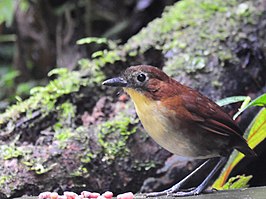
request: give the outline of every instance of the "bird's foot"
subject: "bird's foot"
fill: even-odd
[[[179,191],[171,194],[171,196],[177,197],[190,196],[198,195],[202,193],[212,193],[216,190],[206,190],[202,191],[199,187],[195,188],[192,188],[186,191]]]
[[[166,195],[169,196],[178,191],[180,187],[179,184],[177,184],[172,187],[163,191],[159,192],[154,192],[146,194],[146,197],[155,197],[162,196]]]
[[[173,189],[173,186],[172,188],[159,192],[154,192],[146,194],[146,197],[150,197],[167,196],[180,197],[185,196],[189,196],[198,195],[202,193],[212,193],[217,190],[206,190],[202,191],[200,188],[196,187],[197,188],[192,188],[185,190],[181,191]]]

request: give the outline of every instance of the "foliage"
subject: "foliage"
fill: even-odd
[[[3,24],[1,23],[6,22],[8,26],[10,26],[12,22],[13,19],[14,9],[16,1],[5,0],[1,0],[0,3],[0,13],[1,11],[0,20],[0,24]]]
[[[151,169],[156,167],[156,162],[152,161],[146,161],[142,162],[137,160],[135,160],[133,165],[133,169],[134,168],[138,171],[140,171],[144,169],[146,171],[150,170]]]
[[[252,177],[251,175],[247,176],[243,175],[241,176],[239,175],[235,177],[231,177],[228,181],[228,182],[223,185],[222,189],[224,190],[235,189],[244,188],[248,187],[248,183],[249,181]]]
[[[173,76],[183,72],[193,72],[204,69],[209,56],[216,55],[219,60],[219,65],[223,65],[224,61],[229,60],[237,60],[232,54],[227,45],[222,44],[224,40],[229,37],[231,32],[239,32],[239,26],[247,20],[243,13],[249,13],[249,21],[255,21],[256,17],[260,15],[260,10],[256,10],[256,12],[252,12],[255,8],[251,1],[239,4],[237,1],[230,1],[190,0],[186,1],[181,1],[172,6],[167,8],[161,17],[151,22],[147,27],[142,29],[138,34],[129,39],[126,44],[116,46],[116,43],[102,38],[85,38],[77,42],[81,44],[99,43],[102,44],[106,43],[110,50],[105,49],[92,54],[92,59],[82,59],[79,61],[80,71],[67,71],[65,77],[59,74],[57,79],[53,80],[45,87],[38,87],[32,90],[32,95],[29,99],[19,103],[16,105],[8,108],[6,112],[0,116],[0,125],[8,121],[17,119],[21,114],[38,109],[45,113],[51,112],[56,102],[59,97],[77,91],[82,86],[93,86],[97,83],[99,83],[105,78],[104,73],[101,72],[101,68],[107,64],[112,64],[118,61],[126,62],[129,56],[143,56],[149,49],[153,48],[162,52],[165,58],[165,65],[164,70]],[[235,43],[241,38],[235,35],[231,43]],[[214,24],[207,23],[211,18]],[[219,76],[215,76],[218,82]],[[218,70],[216,74],[220,74]],[[207,77],[205,81],[209,81]],[[189,17],[184,16],[189,15]]]
[[[6,105],[8,105],[8,102],[14,102],[17,100],[15,99],[20,100],[24,97],[29,95],[30,92],[29,92],[31,88],[32,88],[37,84],[33,81],[30,81],[22,83],[16,84],[15,78],[16,79],[20,75],[18,71],[13,69],[10,68],[12,67],[0,67],[0,84],[1,90],[0,97],[0,101],[6,101]],[[0,109],[2,108],[6,108],[4,107],[0,107]]]
[[[142,29],[137,35],[128,40],[127,44],[125,46],[126,49],[130,49],[131,54],[135,56],[138,52],[143,53],[149,49],[152,48],[162,51],[165,56],[165,67],[163,68],[169,75],[176,76],[183,72],[190,73],[202,70],[211,71],[213,66],[204,67],[208,64],[210,56],[217,57],[219,61],[216,70],[225,65],[226,61],[230,60],[230,62],[239,62],[238,58],[237,58],[224,42],[230,37],[232,37],[231,33],[235,31],[237,35],[233,36],[234,43],[238,42],[241,38],[245,37],[245,35],[240,36],[239,25],[246,20],[251,20],[255,16],[250,14],[257,9],[250,2],[236,1],[228,1],[218,0],[214,1],[210,0],[188,0],[184,1],[180,1],[173,6],[169,7],[166,12],[162,13],[162,18],[154,20],[153,22],[148,24],[147,28]],[[220,78],[217,75],[217,80]]]
[[[264,94],[260,96],[254,100],[249,103],[248,102],[250,101],[246,100],[245,100],[238,112],[238,114],[237,112],[234,116],[234,119],[238,117],[243,111],[250,107],[255,106],[265,106],[266,102],[266,94]]]
[[[0,186],[2,186],[2,185],[7,183],[8,181],[12,180],[12,176],[10,175],[1,175],[0,178]]]
[[[40,112],[43,117],[57,111],[59,120],[53,127],[55,133],[53,141],[59,141],[59,146],[64,147],[67,141],[78,131],[73,120],[76,114],[76,106],[70,102],[65,100],[69,95],[78,91],[84,86],[92,90],[95,86],[100,87],[100,83],[105,77],[104,73],[100,72],[103,68],[119,61],[124,65],[131,63],[128,57],[134,57],[134,60],[148,62],[144,55],[148,50],[153,49],[159,50],[163,54],[165,62],[164,70],[173,76],[183,71],[193,73],[199,70],[204,70],[208,73],[212,68],[206,67],[209,57],[217,57],[219,65],[223,66],[228,60],[233,61],[239,61],[230,50],[225,41],[230,37],[229,41],[235,45],[241,38],[249,40],[245,34],[241,32],[241,27],[246,21],[250,22],[248,26],[252,27],[252,23],[261,12],[251,1],[219,0],[215,1],[207,0],[188,0],[179,2],[165,11],[161,18],[158,18],[152,22],[138,34],[130,39],[125,45],[118,45],[114,42],[101,38],[85,38],[77,42],[79,44],[89,44],[94,43],[103,45],[107,45],[108,49],[101,50],[93,53],[91,59],[81,59],[79,62],[79,71],[69,71],[66,69],[56,69],[50,72],[48,76],[56,76],[47,86],[32,88],[30,98],[23,101],[18,101],[16,105],[8,108],[6,112],[0,115],[0,125],[4,123],[7,131],[12,131],[16,125],[17,119],[32,118],[34,112]],[[129,154],[129,149],[125,146],[130,140],[130,135],[134,134],[137,121],[126,115],[121,115],[100,125],[98,130],[100,131],[98,139],[105,154],[102,160],[112,161],[117,157]],[[29,160],[23,157],[23,164],[40,174],[44,173],[52,169],[54,165],[49,165],[43,160],[37,160],[29,156]],[[97,156],[89,150],[86,150],[80,160],[84,163],[88,163]],[[136,162],[135,168],[148,170],[154,167],[154,162]],[[80,175],[88,172],[82,165],[75,174]],[[234,37],[229,36],[233,32],[235,32]],[[210,81],[207,77],[205,81]],[[51,158],[53,160],[57,158]]]
[[[23,156],[23,151],[21,150],[17,147],[13,145],[7,146],[9,145],[1,145],[0,150],[1,155],[2,155],[4,160],[12,159],[13,158],[17,158]]]
[[[71,72],[64,68],[65,69],[58,69],[52,70],[49,74],[50,76],[57,74],[58,78],[54,80],[50,81],[48,85],[44,87],[36,87],[31,90],[31,97],[28,99],[18,103],[8,108],[5,113],[0,115],[0,125],[4,123],[9,118],[14,120],[19,117],[20,113],[25,113],[31,117],[31,111],[36,109],[41,108],[44,115],[50,111],[54,109],[55,104],[57,100],[60,96],[74,92],[79,90],[80,86],[85,86],[89,82],[81,77],[81,74],[75,71],[71,71]]]
[[[40,175],[48,172],[52,170],[57,164],[57,163],[52,164],[48,166],[45,165],[45,161],[41,158],[39,157],[32,159],[34,158],[30,158],[30,156],[25,156],[25,159],[22,160],[22,164],[23,164],[29,168],[29,170],[35,171],[36,174]]]
[[[139,120],[132,120],[132,118],[128,116],[121,114],[114,119],[115,120],[108,121],[100,125],[99,130],[98,139],[99,143],[103,148],[105,155],[105,160],[108,161],[115,159],[118,156],[123,156],[129,152],[127,147],[126,144],[128,140],[130,135],[134,134],[136,131],[136,126],[130,129],[130,125],[136,124]]]
[[[228,105],[233,103],[245,101],[246,99],[250,99],[250,97],[248,96],[231,96],[233,97],[228,97],[217,101],[216,103],[220,106],[223,106]]]
[[[0,14],[1,12],[0,19],[0,24],[3,24],[1,23],[6,22],[6,25],[9,26],[10,26],[13,20],[13,18],[15,10],[15,6],[18,1],[19,3],[19,8],[24,11],[26,11],[27,10],[29,5],[27,0],[17,0],[19,1],[13,0],[1,0],[0,3]]]
[[[266,138],[266,108],[262,108],[260,112],[258,113],[249,126],[246,130],[244,136],[247,140],[249,146],[253,149],[259,144]],[[215,182],[213,185],[214,188],[219,189],[223,189],[226,181],[234,167],[244,158],[243,154],[237,151],[234,151],[231,155],[223,171],[220,176]],[[266,106],[266,94],[263,94],[254,100],[248,103],[247,102],[243,97],[242,100],[244,100],[244,106],[242,105],[238,112],[234,115],[238,115],[248,108],[254,106]],[[251,177],[246,177],[244,181],[243,179],[244,178],[239,178],[237,183],[243,182],[243,181],[247,183],[248,181]],[[231,102],[235,102],[235,98],[231,98]],[[230,100],[227,99],[228,104]],[[248,99],[250,98],[245,98]],[[235,178],[234,181],[236,180]]]

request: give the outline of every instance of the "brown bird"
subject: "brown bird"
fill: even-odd
[[[195,90],[181,84],[167,75],[162,71],[155,67],[146,65],[128,67],[121,76],[104,81],[102,85],[117,87],[123,87],[124,91],[128,93],[134,103],[136,111],[145,129],[152,138],[162,147],[176,155],[189,157],[197,159],[209,159],[189,175],[171,188],[161,192],[148,193],[147,196],[156,196],[165,195],[182,196],[195,195],[199,194],[206,189],[210,181],[213,177],[225,163],[232,150],[235,149],[248,156],[252,156],[256,154],[248,145],[242,136],[242,132],[234,121],[221,107],[207,97]],[[210,162],[210,158],[219,158],[219,161],[207,177],[199,186],[192,190],[185,192],[180,191],[180,189],[188,179],[195,175],[198,171]]]

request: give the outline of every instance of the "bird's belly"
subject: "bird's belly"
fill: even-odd
[[[180,156],[193,157],[197,157],[198,155],[197,149],[194,148],[190,141],[187,137],[187,133],[184,129],[180,128],[181,124],[179,120],[175,118],[175,121],[170,120],[169,118],[164,116],[161,112],[159,112],[157,108],[152,106],[148,106],[148,107],[140,109],[136,107],[137,113],[145,129],[152,138],[161,146],[167,150],[175,154]]]

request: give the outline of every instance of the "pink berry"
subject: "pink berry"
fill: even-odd
[[[67,199],[67,196],[63,195],[59,195],[57,199]]]
[[[38,199],[43,199],[50,198],[51,194],[51,192],[43,192],[41,193],[40,193],[38,197],[40,198]]]
[[[76,193],[72,192],[64,192],[64,196],[68,197],[66,198],[69,199],[75,199],[76,196],[78,196]]]
[[[113,193],[109,191],[106,191],[106,192],[102,194],[105,198],[109,199],[113,197]]]
[[[117,195],[117,199],[133,199],[134,195],[132,192],[128,192],[126,193],[125,193]]]
[[[50,199],[58,199],[58,193],[56,192],[52,192],[50,195]]]
[[[90,198],[91,192],[87,191],[82,191],[81,194],[84,198]]]
[[[90,195],[90,198],[97,198],[101,195],[100,194],[96,192],[92,192]]]
[[[98,199],[107,199],[102,195],[101,195],[96,198]]]

